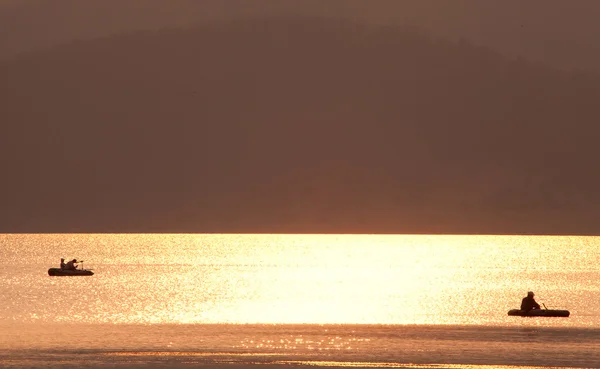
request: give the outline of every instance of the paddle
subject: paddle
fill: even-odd
[[[83,266],[83,260],[81,261],[77,262],[81,264],[81,270],[94,270],[93,268],[85,269]]]

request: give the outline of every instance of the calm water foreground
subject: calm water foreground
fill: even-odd
[[[600,367],[600,237],[295,235],[0,235],[0,256],[5,266],[0,272],[0,367],[14,368],[119,367],[245,367],[252,366],[385,367],[418,368]],[[570,318],[523,318],[506,316],[509,309],[516,308],[528,290],[536,291],[536,299],[550,308],[571,310]],[[94,277],[49,277],[46,269],[57,266],[61,257],[83,259],[85,268],[94,268]]]

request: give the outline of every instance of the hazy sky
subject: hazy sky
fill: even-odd
[[[270,0],[88,0],[0,0],[0,46],[0,58],[5,58],[18,52],[36,49],[81,38],[88,38],[135,29],[149,29],[190,24],[202,21],[257,14],[301,14],[335,16],[377,22],[416,25],[437,35],[453,38],[463,37],[513,56],[520,55],[562,68],[582,68],[600,72],[600,44],[596,41],[600,30],[600,2],[593,0],[502,0],[453,0],[449,1],[427,0],[306,0],[302,1]]]
[[[488,233],[599,234],[600,176],[596,171],[600,78],[593,70],[571,73],[568,65],[585,67],[596,56],[590,31],[596,2],[579,1],[565,10],[566,2],[546,1],[537,13],[534,2],[457,1],[449,2],[394,2],[152,1],[31,1],[11,7],[0,22],[2,40],[17,50],[38,50],[0,61],[0,163],[4,171],[0,187],[0,232],[311,232],[344,233]],[[163,28],[198,19],[221,20],[192,26]],[[514,58],[520,49],[534,52],[527,58]],[[565,30],[563,40],[556,37],[558,28]],[[116,32],[136,28],[147,31]]]

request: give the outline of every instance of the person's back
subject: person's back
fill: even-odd
[[[65,269],[70,270],[76,270],[75,262],[76,264],[76,259],[74,259],[67,262]]]
[[[540,309],[540,305],[535,301],[534,297],[534,293],[530,291],[526,297],[522,299],[521,308],[521,310],[528,311],[536,309]]]

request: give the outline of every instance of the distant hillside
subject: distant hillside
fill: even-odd
[[[273,0],[103,0],[0,0],[0,60],[10,58],[21,52],[34,51],[79,39],[89,39],[124,32],[186,26],[196,23],[252,16],[301,15],[336,17],[370,23],[416,26],[436,35],[456,40],[462,37],[477,44],[491,48],[511,57],[520,57],[565,69],[582,69],[600,73],[600,44],[597,39],[600,29],[600,3],[596,0],[504,0],[500,1],[486,0],[309,0],[295,1]]]
[[[397,27],[370,27],[335,19],[295,17],[282,17],[213,23],[193,28],[138,32],[63,46],[0,64],[0,122],[0,163],[3,173],[0,183],[0,232],[293,232],[364,233],[536,233],[599,234],[600,175],[596,169],[600,89],[600,79],[589,75],[565,73],[521,61],[511,61],[481,47],[439,40],[413,29]]]

